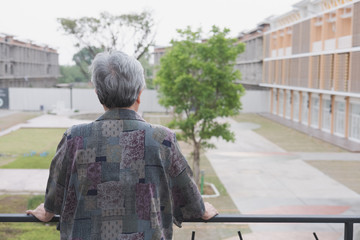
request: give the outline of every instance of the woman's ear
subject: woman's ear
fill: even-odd
[[[140,98],[143,91],[144,90],[140,90],[140,91],[136,100],[137,104],[140,104],[141,100]]]

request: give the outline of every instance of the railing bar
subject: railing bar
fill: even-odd
[[[344,225],[344,240],[353,240],[353,223],[351,222],[346,222]]]
[[[275,223],[346,223],[344,222],[360,223],[360,216],[333,215],[218,215],[212,219],[205,221],[201,219],[195,219],[187,220],[187,222],[233,222],[254,223],[264,223],[268,222]]]
[[[316,240],[319,240],[316,233],[314,231],[313,234]]]
[[[240,240],[243,240],[241,233],[241,231],[238,231],[238,233]]]
[[[0,214],[0,222],[42,222],[39,220],[32,215],[20,214]],[[61,217],[57,215],[53,217],[53,219],[49,222],[59,222],[60,218]]]
[[[195,240],[195,231],[192,231],[192,235],[191,240]]]
[[[350,223],[348,224],[360,223],[360,216],[333,215],[227,215],[219,215],[211,219],[206,221],[201,219],[196,219],[186,220],[183,222],[201,222],[224,223],[235,223],[233,222],[242,223]],[[0,222],[40,222],[32,216],[24,214],[0,214]],[[50,221],[54,222],[58,222],[60,217],[56,216]]]

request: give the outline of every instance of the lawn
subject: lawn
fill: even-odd
[[[51,160],[55,153],[57,145],[61,139],[65,129],[50,129],[45,128],[41,129],[21,129],[10,133],[4,136],[0,137],[0,164],[1,168],[19,168],[32,169],[36,168],[45,169],[49,168]]]
[[[234,117],[235,120],[239,122],[247,122],[254,123],[260,125],[260,128],[253,130],[257,133],[261,135],[285,150],[289,152],[346,152],[346,151],[338,147],[318,139],[305,134],[293,129],[287,127],[256,114],[240,114]]]

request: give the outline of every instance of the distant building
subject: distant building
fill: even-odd
[[[243,53],[239,54],[235,67],[237,69],[241,72],[242,76],[240,83],[248,89],[258,89],[258,85],[262,82],[263,56],[264,55],[263,42],[263,38],[264,32],[269,30],[269,24],[265,23],[261,23],[255,29],[245,32],[241,33],[238,38],[239,42],[245,43],[245,49]]]
[[[171,46],[164,47],[166,46],[155,46],[154,49],[153,56],[154,62],[153,79],[155,79],[157,71],[159,70],[160,64],[160,60],[161,58],[166,52],[170,47]]]
[[[355,141],[360,142],[360,2],[356,0],[304,0],[294,5],[293,10],[280,16],[269,19],[270,29],[264,35],[264,57],[263,80],[260,85],[271,90],[271,112],[276,115],[334,135]]]
[[[58,77],[59,77],[59,71],[58,54],[56,50],[45,46],[34,44],[29,41],[23,41],[9,35],[0,34],[0,88],[17,87],[51,87],[55,85]]]

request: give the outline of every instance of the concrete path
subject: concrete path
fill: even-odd
[[[74,125],[78,124],[87,123],[91,121],[74,119],[68,117],[67,115],[51,115],[45,114],[38,117],[29,120],[25,123],[19,124],[7,129],[0,131],[0,136],[6,135],[7,134],[13,131],[15,131],[21,128],[68,128]]]
[[[236,134],[236,143],[228,143],[222,140],[212,140],[218,149],[208,150],[206,155],[241,213],[246,214],[334,214],[360,214],[360,195],[327,176],[304,161],[301,157],[312,158],[311,154],[288,153],[251,130],[256,127],[245,123],[238,123],[233,120],[226,120],[231,124],[231,128]],[[258,239],[289,239],[293,240],[314,239],[312,232],[316,232],[320,239],[334,240],[341,239],[344,227],[340,224],[252,224],[250,226],[253,233],[244,235],[245,240]],[[336,158],[341,158],[341,154],[337,154]],[[357,159],[358,155],[353,157]],[[347,157],[346,153],[343,157]]]
[[[49,170],[41,169],[0,169],[0,194],[45,194],[45,191],[49,174]]]

